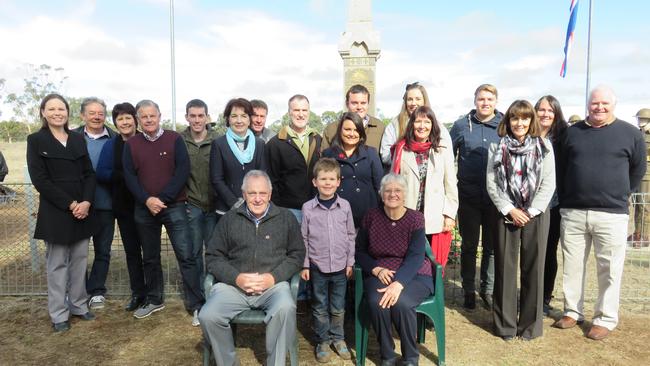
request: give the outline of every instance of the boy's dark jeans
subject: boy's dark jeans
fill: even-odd
[[[312,310],[314,322],[314,329],[317,343],[330,343],[335,341],[344,339],[344,330],[345,298],[347,286],[347,278],[345,274],[345,269],[337,272],[329,273],[324,273],[318,270],[317,266],[311,265],[310,270],[310,279],[312,290]]]

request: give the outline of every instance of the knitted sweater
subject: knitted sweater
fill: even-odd
[[[370,273],[374,267],[379,266],[396,271],[394,279],[405,286],[417,275],[432,276],[431,262],[425,256],[425,249],[426,241],[424,229],[424,217],[421,212],[408,209],[404,215],[399,220],[393,221],[385,213],[383,207],[370,209],[363,220],[361,229],[357,237],[356,262],[360,264],[364,272]]]
[[[299,225],[295,217],[287,209],[271,204],[266,215],[257,226],[247,213],[247,208],[245,204],[238,208],[229,211],[219,220],[216,228],[206,247],[205,258],[207,270],[214,275],[217,281],[236,286],[236,278],[241,273],[270,273],[274,278],[276,283],[287,280],[295,273],[302,268],[305,255],[305,249]]]
[[[190,164],[187,150],[181,136],[173,131],[166,130],[155,142],[148,141],[141,133],[129,139],[125,145],[123,156],[124,173],[127,185],[133,194],[137,202],[144,204],[149,197],[156,197],[165,203],[181,202],[187,200],[184,187],[189,176]]]
[[[612,213],[628,213],[628,199],[630,194],[637,189],[646,169],[646,149],[643,136],[640,131],[629,123],[617,119],[610,124],[599,128],[590,127],[583,120],[568,128],[562,137],[560,143],[560,183],[559,187],[560,207],[567,208],[587,209]]]

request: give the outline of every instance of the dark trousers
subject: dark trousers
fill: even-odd
[[[475,291],[476,261],[479,238],[482,229],[482,255],[480,269],[480,293],[492,294],[494,283],[494,254],[495,230],[497,218],[499,214],[495,207],[491,203],[487,205],[476,205],[461,199],[458,212],[459,228],[462,239],[461,248],[461,268],[462,286],[466,294],[473,294]]]
[[[543,297],[544,301],[549,302],[552,297],[558,266],[557,255],[558,244],[560,237],[560,226],[561,216],[559,210],[559,205],[550,210],[550,220],[544,267],[544,276]]]
[[[161,260],[161,230],[164,225],[173,248],[182,277],[185,309],[190,313],[201,308],[204,298],[200,285],[200,275],[196,261],[192,251],[192,247],[190,239],[185,203],[173,203],[154,217],[144,205],[136,204],[135,211],[135,219],[140,240],[142,244],[144,270],[147,298],[148,303],[160,304],[164,301],[163,296],[164,287]]]
[[[114,235],[115,221],[112,210],[95,210],[95,214],[99,223],[99,229],[96,234],[92,237],[92,241],[94,250],[94,258],[92,267],[87,279],[86,286],[87,292],[90,297],[98,295],[105,295],[107,291],[105,284],[109,268],[111,252],[111,247]]]
[[[139,238],[135,221],[133,214],[120,214],[116,213],[116,217],[125,253],[130,285],[131,293],[133,297],[142,298],[146,298],[146,289],[143,265],[142,248],[141,242]]]
[[[415,309],[424,299],[432,294],[432,277],[416,275],[403,289],[397,302],[392,307],[383,309],[378,305],[383,293],[377,293],[377,289],[387,287],[374,276],[370,276],[364,279],[364,290],[368,303],[371,322],[379,343],[381,360],[392,360],[396,358],[395,347],[392,335],[392,324],[394,324],[399,334],[401,345],[402,361],[407,362],[413,362],[417,364],[419,357],[416,338],[417,330],[417,317]]]
[[[543,319],[542,306],[544,261],[550,215],[547,211],[530,220],[528,224],[521,228],[514,225],[505,223],[503,216],[499,216],[497,226],[497,241],[495,249],[495,284],[493,300],[493,312],[495,331],[496,336],[519,336],[530,339],[542,336]],[[517,302],[517,267],[519,263],[521,288]],[[517,317],[517,310],[519,304],[519,317]]]
[[[328,343],[344,339],[344,328],[345,304],[347,285],[347,278],[344,269],[340,271],[332,273],[322,273],[315,265],[311,265],[310,270],[310,278],[312,293],[312,311],[314,323],[314,330],[317,343]]]

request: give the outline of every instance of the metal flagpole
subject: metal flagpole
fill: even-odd
[[[171,59],[171,78],[172,100],[172,121],[173,129],[176,130],[176,93],[175,70],[175,47],[174,24],[174,1],[170,0],[170,37]]]
[[[591,46],[591,31],[593,7],[593,0],[589,0],[589,9],[588,30],[588,34],[587,57],[586,79],[585,98],[585,117],[587,116],[589,108],[589,103],[590,81],[590,68]]]

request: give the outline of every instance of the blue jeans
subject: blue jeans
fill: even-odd
[[[109,268],[111,252],[111,247],[114,235],[115,221],[112,210],[94,210],[99,223],[98,230],[92,238],[94,253],[94,258],[91,270],[87,277],[86,288],[88,296],[105,295],[107,291],[105,284]]]
[[[147,302],[154,304],[162,304],[164,287],[160,253],[161,249],[161,230],[164,225],[173,248],[182,277],[185,309],[190,313],[201,308],[205,298],[201,289],[200,274],[192,250],[188,228],[188,223],[185,203],[172,203],[165,209],[154,216],[149,211],[143,204],[136,204],[134,214],[138,232],[142,245],[144,270],[147,296]]]
[[[312,311],[314,322],[314,330],[317,343],[328,343],[344,339],[344,330],[345,298],[347,286],[347,278],[345,274],[345,269],[337,272],[329,273],[323,273],[314,265],[310,265],[310,279],[312,290]]]
[[[190,234],[192,249],[200,274],[203,275],[204,271],[203,258],[203,248],[208,242],[216,225],[218,219],[215,212],[207,212],[192,204],[188,203],[187,205],[188,227]]]

